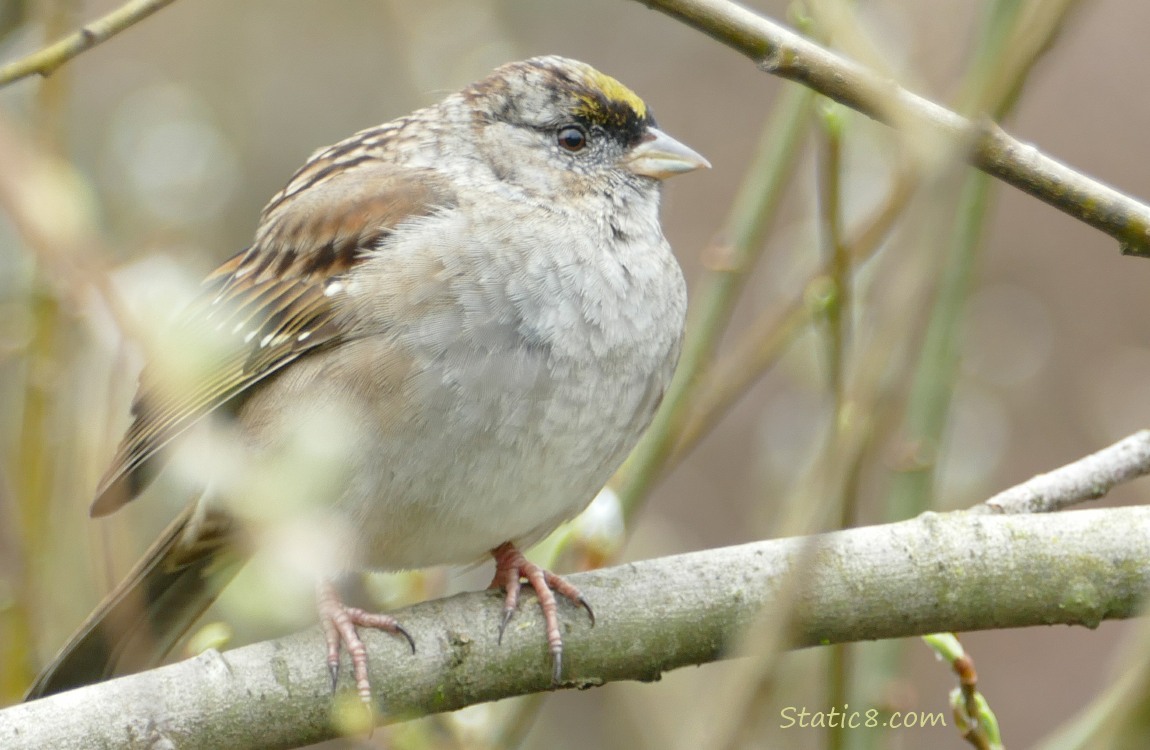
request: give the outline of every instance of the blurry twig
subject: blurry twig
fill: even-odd
[[[888,519],[908,518],[932,507],[935,497],[939,455],[950,420],[952,404],[960,367],[966,305],[975,284],[984,245],[983,238],[996,185],[986,174],[970,173],[963,182],[944,261],[913,370],[902,418],[901,439],[916,459],[893,475],[886,502]],[[1038,59],[1046,52],[1068,14],[1072,0],[1046,4],[1040,17],[1035,17],[1033,4],[1011,0],[989,2],[977,39],[977,46],[965,76],[959,105],[965,112],[988,112],[996,119],[1003,119],[1012,111]],[[902,670],[902,643],[886,642],[867,647],[867,670],[878,689]],[[970,736],[981,742],[985,737],[975,723]]]
[[[974,173],[966,179],[960,191],[959,202],[936,295],[928,313],[925,332],[914,368],[903,419],[901,439],[915,459],[899,469],[893,476],[887,500],[887,519],[892,520],[911,517],[933,506],[939,453],[949,421],[954,391],[960,369],[962,332],[966,303],[974,284],[994,185],[985,175]]]
[[[15,699],[23,692],[28,676],[31,635],[35,632],[32,602],[49,600],[39,592],[51,586],[43,572],[50,555],[55,494],[69,479],[57,471],[61,454],[68,455],[59,431],[63,364],[67,356],[63,342],[80,312],[96,302],[103,305],[126,336],[131,336],[136,327],[123,309],[103,270],[103,250],[90,191],[85,180],[69,162],[53,154],[42,133],[36,141],[0,118],[0,214],[29,252],[34,270],[25,292],[31,334],[22,353],[27,361],[11,472],[19,531],[27,561],[10,594],[13,602],[0,625],[0,657],[16,651],[20,656],[0,659],[0,699]]]
[[[1023,483],[1002,492],[969,510],[973,513],[1042,513],[1058,511],[1078,503],[1102,497],[1119,484],[1150,474],[1150,430],[1142,430],[1102,450],[1047,473],[1038,475]]]
[[[972,121],[903,88],[891,80],[827,50],[772,21],[727,0],[637,0],[703,32],[750,58],[764,71],[797,82],[898,129],[931,134],[964,149],[972,165],[1117,239],[1126,254],[1150,256],[1150,207],[1041,153],[1038,149],[1013,138],[991,121]]]
[[[842,209],[843,146],[846,112],[839,104],[823,101],[819,119],[823,132],[823,146],[818,169],[818,198],[823,258],[829,269],[826,292],[822,294],[825,344],[828,378],[827,386],[833,406],[832,421],[824,456],[825,467],[841,470],[832,474],[829,470],[823,478],[829,504],[839,507],[839,515],[832,528],[846,528],[853,525],[857,497],[840,478],[846,474],[842,470],[842,454],[848,443],[846,439],[848,402],[848,353],[853,299],[851,254],[844,240]],[[848,644],[836,644],[830,648],[826,692],[826,705],[844,705],[848,699],[847,692],[851,662]],[[845,726],[828,727],[827,750],[839,750],[846,745]]]
[[[103,42],[173,2],[175,0],[130,0],[112,12],[83,26],[72,34],[28,56],[0,66],[0,87],[34,74],[48,76],[62,65],[83,52]]]
[[[104,259],[108,256],[96,224],[91,192],[82,175],[68,162],[47,152],[0,117],[0,162],[6,166],[0,173],[0,209],[46,272],[44,276],[52,282],[54,294],[73,310],[82,308],[89,293],[95,293],[126,337],[142,339],[140,326],[127,311],[108,281]]]
[[[625,514],[630,517],[665,469],[675,450],[682,424],[688,416],[699,379],[710,364],[748,273],[753,267],[783,197],[807,131],[808,119],[814,96],[810,91],[793,88],[786,91],[763,130],[762,140],[732,207],[723,229],[707,249],[704,258],[709,268],[701,280],[693,301],[680,362],[662,408],[639,444],[612,481],[622,501]]]
[[[984,233],[996,186],[985,174],[972,173],[964,181],[937,294],[932,305],[906,405],[902,438],[920,459],[895,475],[888,497],[888,518],[908,518],[932,506],[938,454],[950,417],[951,405],[959,371],[964,314],[982,254]],[[999,0],[991,4],[979,38],[977,50],[964,81],[963,107],[976,111],[988,111],[996,119],[1005,118],[1015,108],[1022,89],[1040,56],[1048,50],[1075,0],[1057,0],[1038,18],[1027,10],[1032,8],[1015,0]]]
[[[819,120],[824,131],[823,148],[818,173],[819,208],[824,261],[828,268],[829,289],[824,295],[823,314],[826,322],[828,386],[835,406],[836,414],[842,410],[845,401],[847,352],[850,330],[852,265],[850,252],[844,240],[842,209],[843,131],[845,127],[845,112],[837,105],[827,101],[821,109]]]
[[[681,430],[672,460],[678,459],[696,444],[749,388],[778,358],[818,311],[817,306],[810,303],[811,290],[820,284],[830,271],[829,264],[824,263],[800,288],[801,292],[777,309],[766,311],[742,332],[731,353],[716,362],[700,385],[692,414]],[[870,258],[881,246],[904,211],[919,182],[918,175],[907,168],[896,171],[894,183],[880,207],[846,238],[845,245],[849,252],[851,266],[858,266]]]

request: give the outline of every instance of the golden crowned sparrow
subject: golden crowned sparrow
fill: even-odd
[[[523,578],[533,587],[543,610],[555,678],[560,677],[561,647],[555,593],[587,606],[571,584],[525,560],[520,551],[581,511],[634,446],[660,402],[678,355],[686,302],[684,279],[658,224],[660,180],[709,165],[702,157],[660,131],[643,102],[624,85],[580,62],[555,56],[508,64],[436,105],[368,130],[314,154],[265,208],[252,245],[211,273],[179,336],[219,333],[205,360],[167,379],[156,362],[145,370],[133,407],[133,421],[97,492],[91,515],[105,516],[137,496],[178,442],[209,416],[228,416],[253,466],[288,450],[296,427],[339,419],[338,471],[325,476],[316,505],[346,536],[333,559],[312,569],[334,679],[342,645],[352,658],[359,695],[370,701],[365,654],[356,626],[378,627],[411,638],[392,618],[344,606],[330,581],[343,572],[472,563],[489,553],[497,560],[493,585],[506,589],[504,625],[514,611]],[[237,484],[212,480],[32,686],[29,697],[53,693],[156,663],[210,603],[251,551],[248,541],[268,518],[249,512]]]

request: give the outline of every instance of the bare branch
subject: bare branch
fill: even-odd
[[[930,514],[902,523],[841,531],[809,539],[776,540],[646,561],[571,577],[595,605],[600,624],[592,628],[575,608],[564,608],[566,687],[590,687],[617,680],[654,680],[669,669],[716,660],[763,608],[788,608],[798,626],[793,646],[802,646],[929,633],[1061,623],[1095,625],[1103,619],[1133,617],[1150,582],[1150,508],[1132,507],[1047,515]],[[123,745],[127,739],[151,746],[287,749],[337,735],[320,633],[311,630],[285,638],[201,657],[0,711],[0,747],[10,750],[51,747],[58,750]],[[536,607],[524,606],[498,645],[496,635],[501,614],[501,596],[476,592],[421,604],[398,615],[417,640],[418,653],[412,657],[404,642],[379,633],[364,634],[372,655],[372,678],[388,722],[550,688],[550,663]],[[800,601],[780,601],[778,591],[787,573],[804,564]]]
[[[112,12],[97,20],[83,26],[74,33],[28,56],[4,65],[0,67],[0,87],[34,74],[48,76],[64,63],[92,48],[170,4],[173,0],[130,0]]]
[[[1142,430],[1102,450],[1047,473],[1042,474],[1002,492],[970,510],[977,513],[1042,513],[1058,511],[1078,503],[1102,497],[1117,485],[1150,474],[1150,430]]]
[[[973,122],[901,87],[891,80],[829,51],[770,20],[727,0],[638,0],[644,4],[692,26],[750,58],[765,72],[802,84],[830,98],[905,132],[941,140],[963,151],[974,166],[1119,240],[1124,253],[1150,257],[1150,207],[1041,153],[1036,147],[1017,141],[992,122]]]

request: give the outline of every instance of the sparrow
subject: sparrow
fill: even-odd
[[[562,678],[562,649],[557,596],[592,610],[575,586],[525,559],[522,551],[583,510],[624,460],[654,416],[671,379],[680,349],[686,306],[685,280],[659,225],[660,182],[709,165],[703,157],[659,129],[644,101],[618,81],[577,60],[547,56],[507,64],[432,106],[356,134],[313,155],[263,209],[252,244],[213,271],[168,336],[168,346],[142,372],[129,427],[96,492],[90,515],[104,517],[136,498],[177,451],[208,425],[217,425],[233,442],[202,455],[203,484],[185,509],[37,678],[27,697],[44,696],[154,665],[176,644],[273,528],[292,523],[333,530],[332,549],[310,568],[334,688],[342,649],[349,653],[359,698],[371,705],[366,652],[358,628],[379,628],[416,642],[395,618],[345,605],[335,584],[343,574],[496,561],[492,586],[504,589],[503,628],[516,610],[524,581],[533,589],[543,613],[553,679]],[[286,483],[306,482],[309,503],[284,502],[276,514],[250,497],[272,495]],[[300,439],[329,447],[320,472],[291,460]],[[224,471],[240,454],[245,471]]]

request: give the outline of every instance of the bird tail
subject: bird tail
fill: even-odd
[[[226,513],[204,509],[194,502],[171,524],[126,578],[108,595],[34,681],[24,698],[30,700],[146,669],[158,664],[210,605],[246,560],[235,540],[236,526]]]

